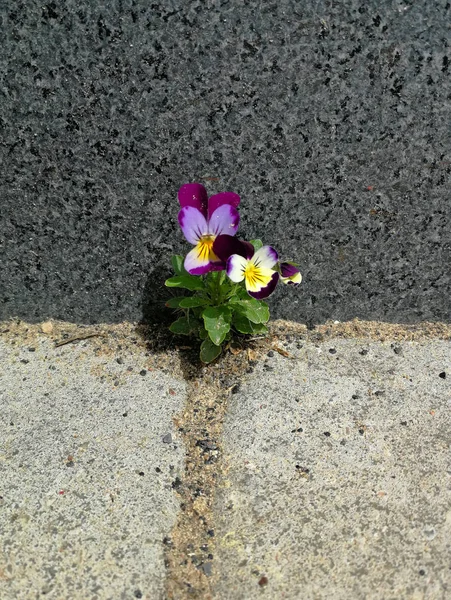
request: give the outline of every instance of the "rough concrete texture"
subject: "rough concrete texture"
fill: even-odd
[[[449,223],[449,180],[451,171],[449,2],[445,0],[303,0],[214,0],[64,0],[32,0],[3,3],[0,27],[0,133],[0,261],[2,265],[0,319],[16,316],[35,321],[52,318],[88,323],[159,318],[162,305],[156,293],[169,270],[171,251],[188,252],[177,225],[177,190],[184,182],[202,180],[212,193],[226,189],[242,194],[240,234],[273,244],[284,259],[298,260],[305,278],[297,293],[280,286],[272,299],[273,316],[317,323],[329,318],[343,320],[355,317],[396,322],[449,321],[451,230]]]
[[[179,508],[171,483],[181,472],[184,452],[172,422],[173,415],[180,410],[185,398],[185,382],[161,370],[148,370],[145,356],[120,351],[116,358],[96,352],[97,339],[56,348],[50,340],[40,336],[32,348],[0,340],[0,593],[1,600],[34,599],[108,600],[142,598],[157,600],[164,597],[163,538],[169,534]]]
[[[443,341],[384,343],[367,340],[331,340],[320,343],[304,342],[284,345],[291,357],[274,353],[245,377],[240,389],[231,399],[223,437],[224,451],[228,458],[228,471],[216,503],[218,546],[216,552],[218,575],[214,599],[249,600],[260,598],[359,600],[444,600],[451,597],[451,431],[451,344]]]

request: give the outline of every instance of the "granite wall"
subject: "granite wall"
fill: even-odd
[[[132,0],[39,2],[2,0],[0,71],[0,257],[1,263],[0,318],[18,316],[32,321],[54,317],[83,323],[162,318],[162,281],[169,271],[170,254],[189,250],[177,227],[177,188],[187,181],[202,181],[212,193],[227,189],[241,194],[241,234],[273,244],[284,257],[300,261],[305,280],[297,290],[278,288],[271,298],[273,316],[311,323],[356,317],[392,321],[449,320],[451,237],[449,202],[451,159],[450,1],[444,0],[354,0],[344,1]]]

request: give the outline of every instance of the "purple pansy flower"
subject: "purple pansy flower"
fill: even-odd
[[[274,290],[277,284],[279,277],[279,273],[273,269],[278,260],[278,254],[271,246],[264,246],[255,253],[253,246],[247,242],[242,242],[230,236],[222,235],[217,237],[213,245],[213,249],[219,258],[226,261],[226,271],[228,276],[232,281],[237,283],[244,280],[247,292],[251,296],[257,299],[262,299],[268,297]]]
[[[212,271],[224,269],[225,264],[213,250],[213,244],[218,235],[224,234],[235,235],[239,222],[239,215],[236,209],[240,202],[240,198],[237,194],[230,192],[219,193],[208,198],[206,190],[200,183],[184,184],[177,193],[181,209],[178,216],[179,223],[188,242],[194,244],[195,248],[189,252],[185,259],[184,266],[189,273],[195,275],[201,275]]]
[[[286,284],[296,286],[300,284],[302,280],[302,276],[298,268],[294,264],[287,262],[280,263],[280,267],[281,281]]]

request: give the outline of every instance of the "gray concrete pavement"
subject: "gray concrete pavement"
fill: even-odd
[[[81,600],[93,599],[104,600],[143,598],[157,600],[164,597],[165,568],[163,559],[164,537],[169,535],[179,508],[172,484],[181,473],[184,453],[171,419],[180,410],[185,398],[185,382],[160,370],[149,370],[145,354],[123,352],[110,356],[95,351],[96,341],[91,340],[58,348],[42,334],[31,346],[0,341],[0,599],[5,600],[34,600],[39,598]]]
[[[263,597],[274,599],[395,600],[444,600],[451,597],[451,343],[437,340],[418,343],[370,342],[366,340],[329,340],[321,343],[303,342],[284,346],[293,359],[274,353],[244,378],[238,393],[232,395],[222,437],[228,470],[217,498],[216,600],[250,600]]]
[[[2,323],[0,339],[0,594],[1,600],[132,600],[139,597],[149,600],[253,600],[263,596],[276,600],[447,600],[451,594],[451,334],[447,326],[433,325],[414,330],[375,324],[331,325],[313,332],[288,324],[275,325],[272,338],[198,371],[174,350],[152,353],[131,324],[82,328],[63,322],[38,326]],[[203,448],[183,436],[193,428],[218,449],[209,497],[214,498],[211,515],[202,478],[207,464]],[[230,394],[224,418],[214,401],[221,381]],[[58,347],[57,343],[93,333],[94,337]],[[209,573],[199,568],[199,556],[208,556]],[[196,535],[208,523],[206,547]],[[343,340],[336,335],[361,337]]]

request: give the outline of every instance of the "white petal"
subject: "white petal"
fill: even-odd
[[[244,272],[248,263],[248,260],[241,256],[234,253],[227,261],[226,270],[228,276],[232,281],[237,283],[242,281],[244,278]]]
[[[254,264],[259,267],[265,269],[270,269],[277,263],[278,259],[278,255],[276,251],[272,247],[268,246],[262,246],[253,256],[250,260]]]

